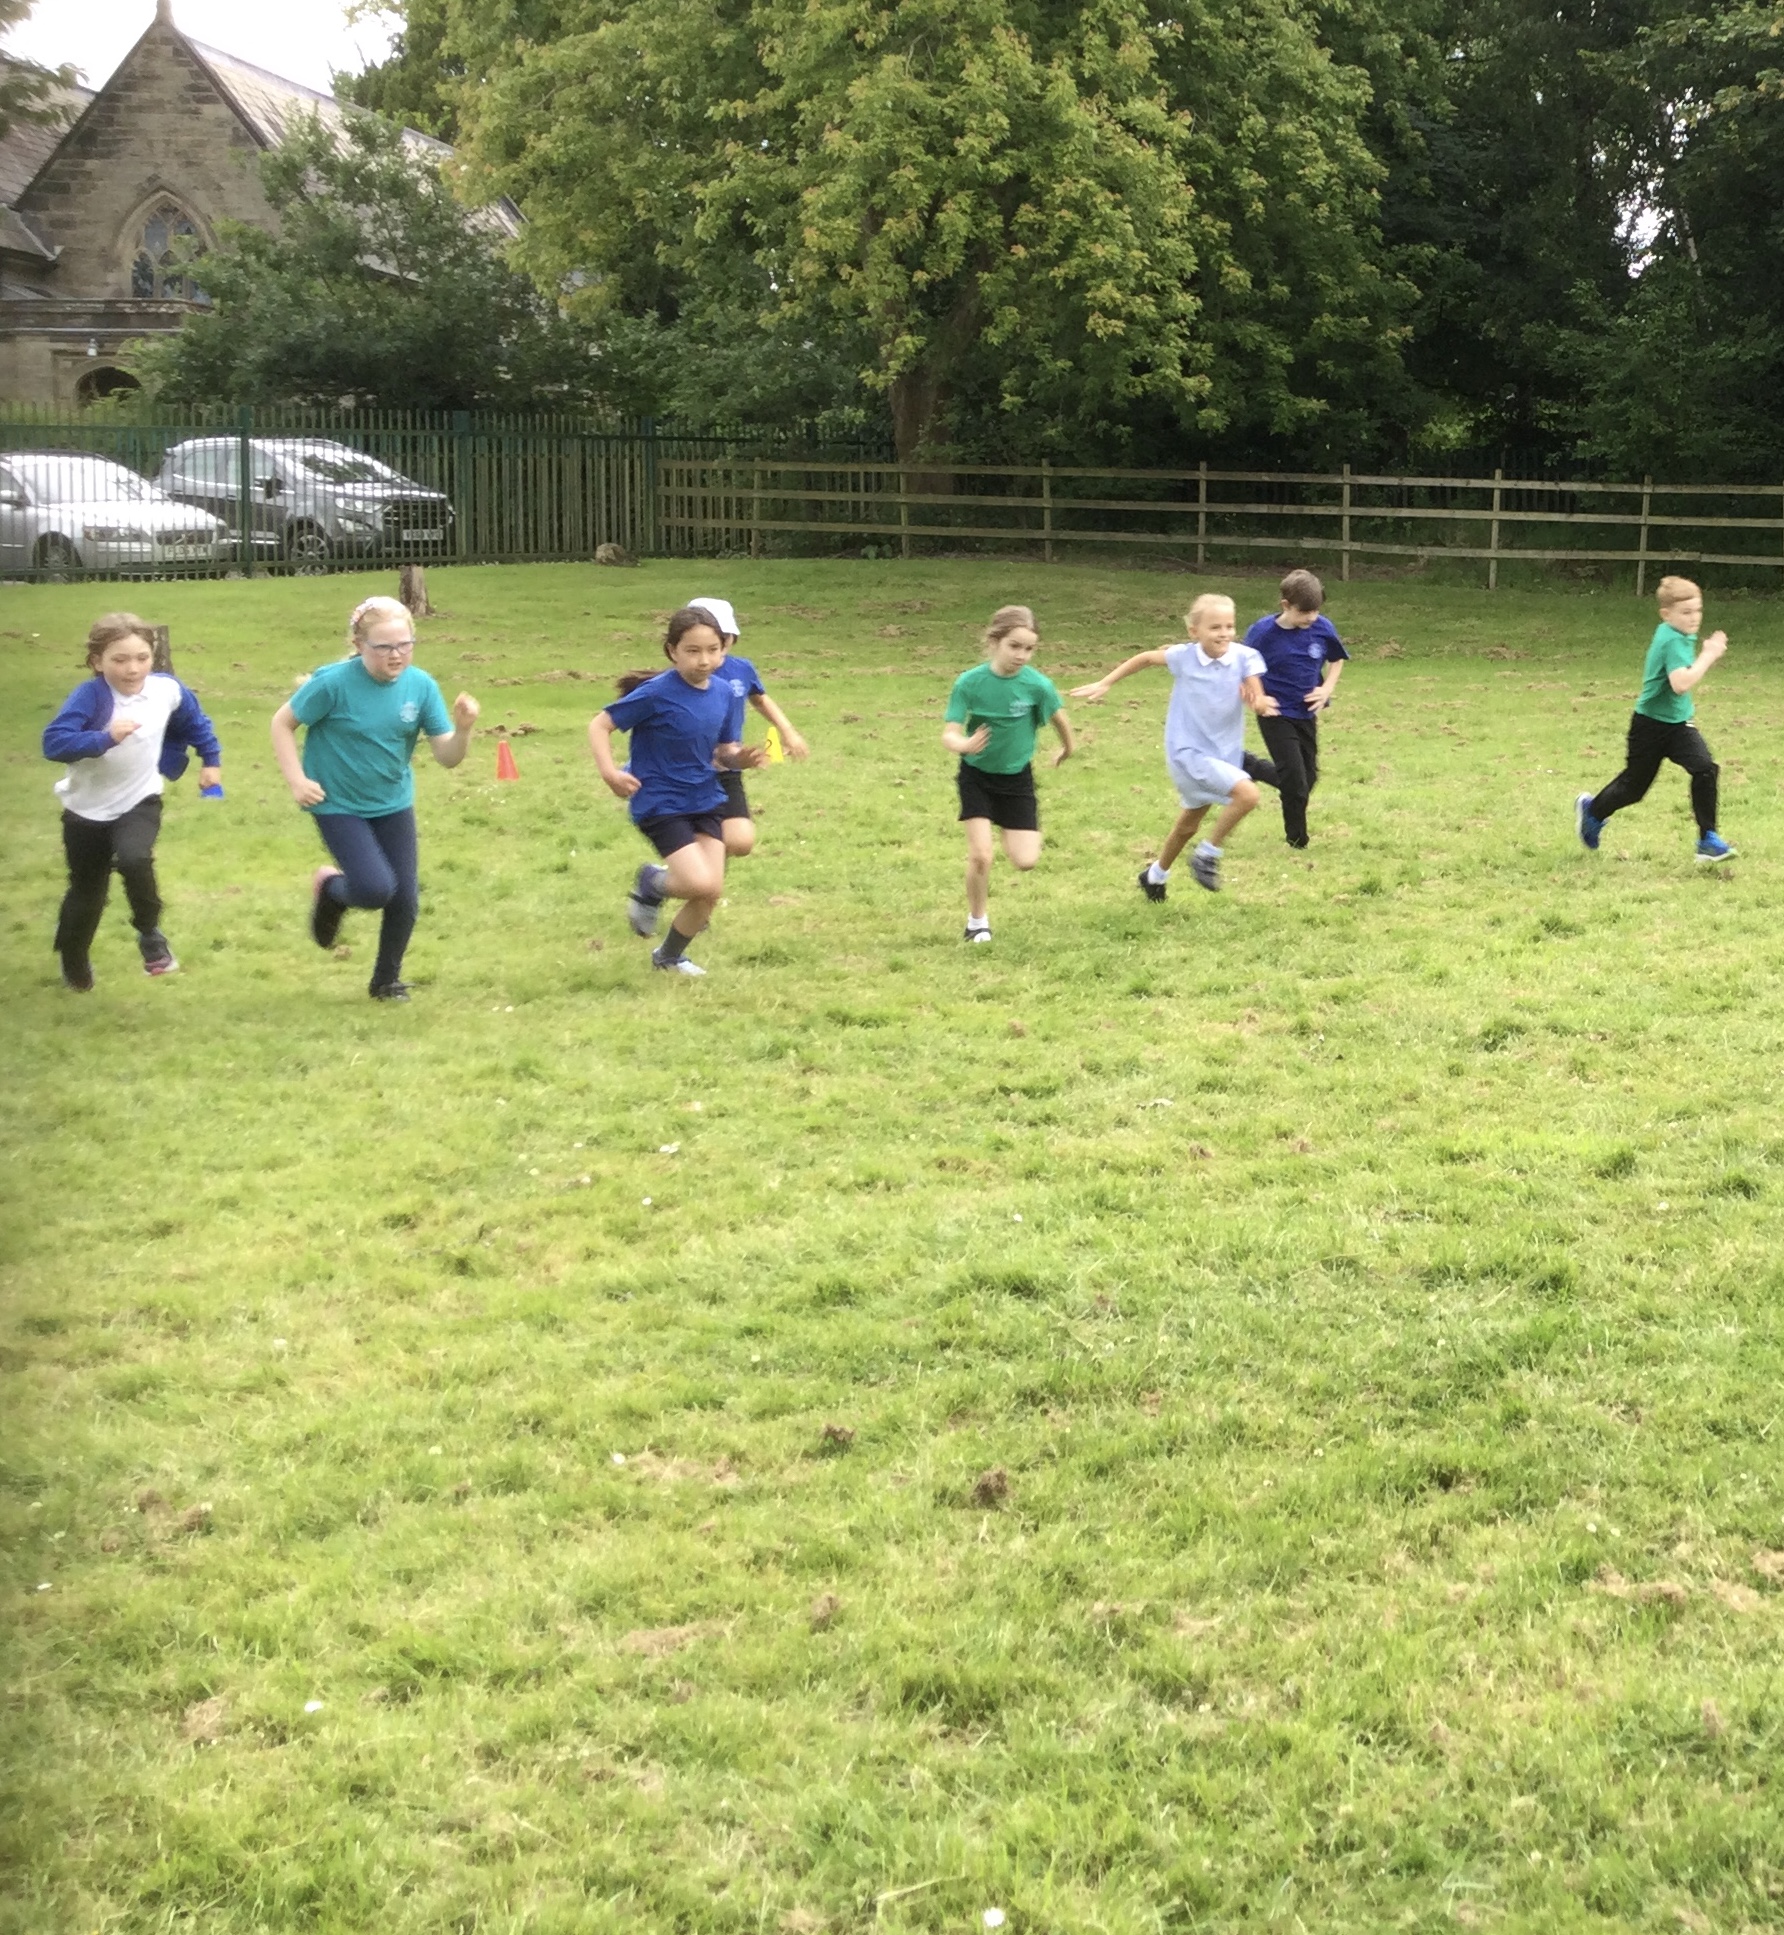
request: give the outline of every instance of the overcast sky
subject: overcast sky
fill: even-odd
[[[278,0],[278,5],[245,5],[242,0],[173,0],[176,24],[191,37],[295,81],[326,91],[333,71],[357,71],[386,53],[394,17],[382,16],[348,25],[344,0]],[[101,86],[154,17],[154,0],[37,0],[33,15],[0,42],[7,50],[51,66],[73,62],[90,88]]]

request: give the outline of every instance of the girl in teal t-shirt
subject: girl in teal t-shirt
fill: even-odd
[[[397,599],[376,596],[357,606],[349,620],[349,656],[318,669],[273,716],[272,737],[277,762],[296,803],[311,815],[336,864],[319,866],[312,879],[311,936],[319,946],[333,950],[347,907],[382,908],[379,947],[368,990],[373,999],[404,1002],[410,995],[400,970],[418,912],[418,853],[411,760],[418,737],[426,735],[436,762],[450,769],[463,761],[479,711],[475,698],[460,692],[449,714],[435,680],[413,664],[413,616]],[[300,724],[306,731],[301,753],[295,731]]]
[[[951,689],[941,743],[962,760],[956,777],[960,801],[959,821],[966,827],[968,917],[964,938],[969,944],[989,942],[988,886],[993,854],[992,827],[999,829],[1006,857],[1018,871],[1032,871],[1040,856],[1041,838],[1032,764],[1038,727],[1051,723],[1062,742],[1051,763],[1057,767],[1075,750],[1072,729],[1056,687],[1030,663],[1039,644],[1033,613],[1025,606],[1006,606],[995,612],[985,633],[986,661],[961,674]]]

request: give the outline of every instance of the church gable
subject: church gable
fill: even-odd
[[[164,229],[177,235],[184,224],[206,239],[226,217],[270,227],[273,217],[261,187],[257,164],[263,143],[192,46],[165,20],[157,20],[68,132],[16,203],[35,231],[61,252],[55,269],[58,297],[126,298],[141,290],[144,254],[157,266],[164,249],[152,246]]]

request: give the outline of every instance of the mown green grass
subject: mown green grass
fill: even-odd
[[[1572,842],[1571,797],[1613,771],[1651,611],[1631,598],[1350,585],[1331,604],[1353,648],[1305,857],[1260,812],[1229,848],[1227,893],[1145,905],[1131,879],[1171,816],[1158,749],[1162,677],[1081,716],[1084,755],[1042,781],[1048,852],[1030,879],[993,878],[994,946],[966,950],[942,700],[996,603],[1034,602],[1062,685],[1172,636],[1193,580],[963,563],[440,571],[419,661],[517,726],[521,784],[498,788],[487,736],[458,773],[420,772],[425,898],[407,1010],[365,1000],[370,922],[349,915],[350,960],[319,957],[303,933],[315,838],[275,780],[264,722],[374,580],[4,592],[7,978],[3,1535],[5,1930],[969,1930],[995,1905],[1013,1930],[1762,1928],[1784,1923],[1779,1660],[1784,1246],[1777,753],[1784,612],[1758,600],[1711,610],[1735,640],[1700,709],[1724,768],[1732,868],[1694,871],[1682,778],[1670,771],[1591,859]],[[723,591],[815,757],[755,776],[763,832],[686,984],[650,976],[621,911],[641,846],[591,772],[582,729],[620,668],[653,660],[656,618],[699,590]],[[118,597],[162,620],[226,738],[226,805],[176,789],[160,853],[181,977],[147,983],[114,900],[88,1000],[61,991],[48,945],[61,861],[40,733],[91,616]]]

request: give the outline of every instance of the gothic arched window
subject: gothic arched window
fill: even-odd
[[[159,298],[205,302],[209,299],[189,273],[190,258],[200,239],[195,223],[176,203],[165,199],[150,209],[140,232],[132,265],[131,284],[133,297],[149,299]]]

